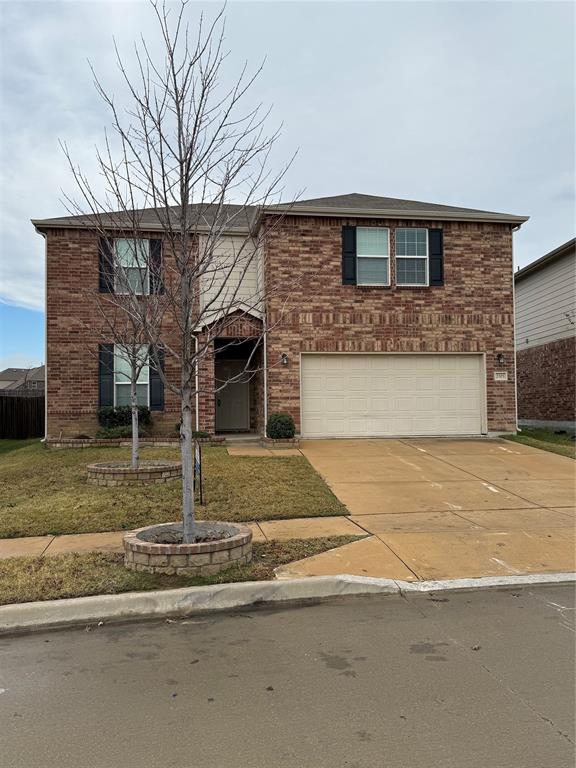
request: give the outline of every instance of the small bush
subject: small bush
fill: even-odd
[[[113,427],[104,427],[99,429],[96,433],[95,437],[98,439],[107,439],[130,438],[132,437],[132,430],[131,426],[115,426]],[[141,438],[144,434],[143,430],[139,430],[139,435]]]
[[[98,420],[100,425],[105,428],[130,426],[132,422],[131,406],[119,406],[117,407],[103,407],[98,409]],[[146,406],[138,406],[139,418],[139,424],[147,426],[151,423],[151,418],[150,409]]]
[[[202,430],[197,431],[193,429],[192,434],[192,438],[199,439],[204,438],[208,438],[211,436],[210,433]],[[178,422],[175,426],[175,430],[179,435],[180,431],[181,422]]]
[[[266,432],[268,437],[272,439],[289,439],[294,438],[295,432],[295,423],[293,418],[290,414],[282,413],[271,414],[268,419]]]

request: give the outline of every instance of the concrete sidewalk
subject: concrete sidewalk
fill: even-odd
[[[122,538],[127,531],[110,532],[69,535],[29,537],[10,539],[0,539],[0,559],[23,556],[32,557],[40,557],[57,555],[75,552],[123,552]],[[335,536],[366,535],[366,531],[348,517],[317,517],[296,519],[243,523],[253,530],[253,542],[261,542],[271,540],[306,539]]]

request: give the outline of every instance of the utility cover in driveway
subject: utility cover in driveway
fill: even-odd
[[[304,437],[368,437],[450,435],[474,435],[483,433],[484,388],[482,355],[418,354],[303,354],[301,375],[302,387],[302,433]]]

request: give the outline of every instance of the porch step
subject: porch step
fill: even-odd
[[[234,443],[232,444],[245,443],[257,443],[261,440],[261,436],[259,434],[245,433],[229,434],[223,433],[216,436],[220,437],[224,437],[227,444]]]

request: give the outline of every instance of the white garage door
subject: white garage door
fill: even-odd
[[[302,430],[303,437],[362,437],[440,435],[472,435],[482,433],[484,389],[482,356],[477,355],[387,354],[303,354],[301,374]]]

